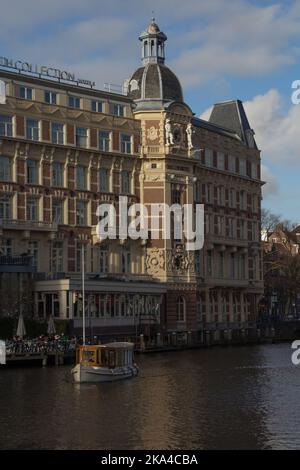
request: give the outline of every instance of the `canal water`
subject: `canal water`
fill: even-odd
[[[217,449],[300,449],[300,366],[291,365],[291,344],[280,344],[245,347],[217,348],[136,356],[141,370],[139,378],[114,383],[73,385],[70,378],[70,367],[26,368],[0,369],[0,449]]]

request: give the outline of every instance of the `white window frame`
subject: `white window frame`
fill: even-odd
[[[40,125],[39,120],[30,118],[27,118],[26,121],[26,136],[27,140],[35,141],[39,141],[39,137],[40,131],[39,133],[40,127]],[[38,125],[29,126],[29,123],[33,123]]]
[[[56,92],[49,90],[45,90],[44,93],[44,100],[46,104],[51,104],[56,105],[57,103],[57,92]],[[49,96],[49,101],[47,101],[46,97],[47,93]]]
[[[0,136],[12,137],[13,135],[13,120],[12,116],[0,114]]]
[[[57,122],[52,122],[51,125],[51,141],[53,144],[64,145],[65,141],[65,127],[63,123]],[[56,126],[60,126],[60,129],[55,129],[54,127]]]

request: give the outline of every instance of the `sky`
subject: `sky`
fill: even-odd
[[[166,63],[177,75],[182,85],[185,99],[196,115],[207,119],[212,105],[217,102],[230,99],[241,99],[244,103],[251,127],[255,130],[256,142],[261,150],[262,164],[262,176],[266,183],[263,189],[263,206],[286,219],[300,223],[300,105],[291,103],[292,82],[300,79],[300,0],[184,0],[83,0],[14,0],[6,1],[0,0],[0,55],[41,65],[48,65],[75,72],[77,76],[95,81],[99,89],[106,83],[122,84],[140,64],[140,43],[137,37],[148,25],[153,14],[160,28],[168,37],[166,48]]]

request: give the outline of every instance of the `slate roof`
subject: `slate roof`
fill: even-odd
[[[183,97],[181,85],[177,77],[168,67],[161,63],[150,63],[137,69],[132,76],[129,83],[133,80],[136,80],[139,88],[131,90],[129,85],[128,97],[135,101],[149,101],[151,102],[156,101],[156,107],[164,108],[164,105],[169,102],[176,101],[183,102]],[[144,104],[139,102],[138,106],[141,108]]]
[[[218,126],[225,128],[230,129],[236,133],[245,144],[248,144],[247,131],[251,133],[252,131],[247,117],[244,108],[243,103],[239,100],[232,100],[215,104],[210,115],[209,122]],[[257,148],[255,141],[254,142],[254,147]]]

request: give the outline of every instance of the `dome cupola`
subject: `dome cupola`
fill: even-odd
[[[147,28],[139,37],[142,44],[142,55],[141,53],[142,66],[135,71],[128,83],[128,89],[127,94],[136,103],[136,110],[145,109],[159,109],[166,108],[171,102],[176,101],[184,102],[180,83],[175,74],[164,64],[165,60],[165,44],[167,37],[160,29],[153,18]]]

